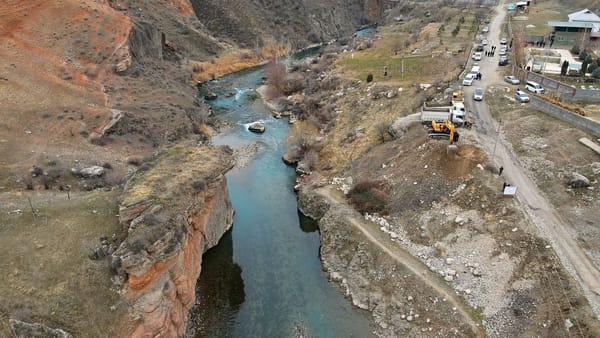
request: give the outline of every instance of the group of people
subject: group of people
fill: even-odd
[[[497,46],[491,46],[491,49],[489,51],[485,51],[485,56],[488,57],[493,57],[495,53],[496,47]]]

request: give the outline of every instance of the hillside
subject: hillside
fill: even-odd
[[[103,327],[119,321],[105,333],[116,336],[135,325],[127,322],[128,301],[119,294],[122,281],[114,280],[114,268],[97,255],[104,256],[127,239],[127,229],[114,218],[126,183],[134,172],[143,172],[155,165],[154,156],[183,141],[196,145],[205,143],[214,125],[208,106],[198,97],[192,73],[195,62],[207,62],[234,53],[243,47],[289,46],[295,48],[351,34],[359,26],[376,18],[380,10],[375,1],[341,0],[277,6],[274,2],[234,2],[173,0],[155,1],[131,0],[63,0],[55,1],[7,0],[0,2],[0,137],[0,209],[2,214],[0,232],[3,243],[2,271],[9,271],[0,282],[0,336],[10,337],[9,319],[42,323],[51,327],[60,327],[78,336],[98,336]],[[227,161],[223,159],[205,172],[217,172]],[[222,196],[226,184],[222,183],[214,188],[214,196]],[[174,330],[182,330],[182,320],[173,314]],[[262,54],[243,66],[251,66],[266,60]],[[211,224],[228,222],[224,214],[215,216]],[[198,266],[200,255],[194,254],[188,264]],[[279,23],[268,18],[281,17]],[[210,154],[210,147],[200,151]],[[99,307],[85,306],[91,302]],[[176,166],[171,172],[181,172]]]

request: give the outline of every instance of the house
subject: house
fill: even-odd
[[[548,25],[553,28],[553,39],[556,44],[567,45],[574,45],[582,39],[591,40],[600,39],[600,17],[588,9],[585,9],[580,11],[569,14],[567,22],[549,21]]]

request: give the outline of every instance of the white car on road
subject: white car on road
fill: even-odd
[[[482,88],[476,88],[473,94],[473,99],[476,101],[482,101],[483,99],[484,92]]]
[[[471,86],[475,77],[473,74],[467,74],[463,80],[462,84],[464,85],[462,86]]]
[[[505,45],[507,44],[507,38],[503,37],[502,39],[501,37],[500,44]]]
[[[506,76],[504,77],[504,81],[511,84],[516,85],[520,84],[520,80],[515,76],[511,75],[510,76]]]
[[[473,52],[472,59],[476,61],[480,61],[482,58],[482,53],[480,52],[475,52],[474,54]]]

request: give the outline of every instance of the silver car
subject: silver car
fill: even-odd
[[[525,102],[529,102],[530,100],[528,94],[520,90],[517,90],[515,94],[515,98],[520,102],[524,103]]]
[[[515,76],[511,75],[510,76],[506,76],[504,77],[504,81],[511,84],[516,85],[520,84],[520,80]]]

